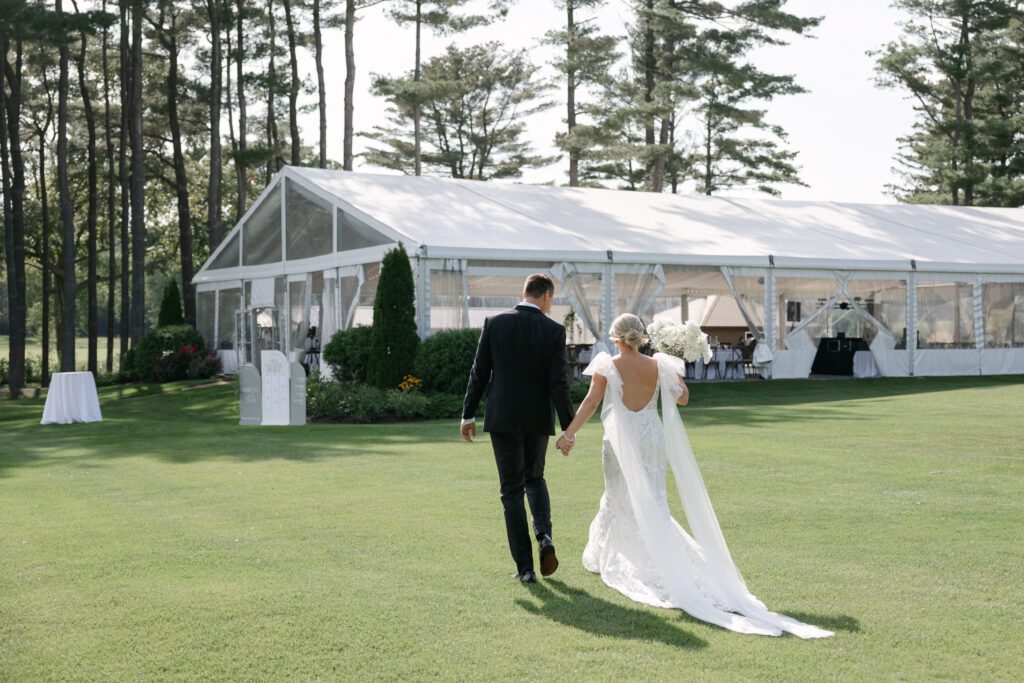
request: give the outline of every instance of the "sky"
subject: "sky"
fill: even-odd
[[[778,185],[782,199],[882,203],[896,203],[883,189],[894,180],[892,169],[898,146],[897,138],[909,132],[915,115],[904,92],[881,89],[874,84],[874,60],[865,53],[897,38],[902,14],[889,7],[889,0],[789,0],[784,9],[797,15],[824,17],[810,38],[795,35],[789,45],[760,49],[749,57],[766,72],[792,75],[809,93],[781,98],[766,105],[768,122],[783,126],[789,134],[788,147],[799,153],[796,162],[806,186]],[[357,134],[385,121],[386,102],[370,93],[371,73],[395,75],[410,71],[414,62],[414,34],[411,26],[399,27],[385,13],[383,5],[361,11],[355,30],[356,91],[355,100],[355,153],[365,150],[368,141]],[[532,63],[542,65],[541,75],[549,77],[556,74],[550,64],[554,49],[538,44],[546,31],[564,25],[564,13],[552,0],[518,0],[504,21],[455,36],[436,36],[424,31],[423,59],[439,54],[452,41],[464,46],[497,40],[509,48],[528,48]],[[330,159],[342,159],[344,60],[343,31],[333,29],[324,34]],[[529,118],[525,136],[539,153],[556,154],[554,134],[563,128],[564,101],[561,89],[550,92],[557,106]],[[595,17],[604,32],[621,36],[631,15],[627,0],[608,0]],[[528,170],[519,181],[531,183],[567,182],[567,161],[563,159],[549,167]],[[299,122],[306,136],[316,136],[318,127],[316,111],[304,114]],[[300,67],[313,74],[312,57],[306,55]],[[721,192],[728,196],[754,196],[752,191]],[[356,158],[356,169],[374,170]],[[302,143],[315,148],[318,140],[311,138]]]

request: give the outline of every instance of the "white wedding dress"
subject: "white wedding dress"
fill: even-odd
[[[678,380],[686,368],[680,359],[660,353],[654,356],[659,366],[659,386],[645,408],[632,412],[622,401],[622,380],[610,355],[601,351],[583,373],[602,375],[608,380],[601,413],[604,427],[603,458],[606,490],[601,499],[599,512],[592,523],[582,562],[589,571],[599,573],[606,584],[638,602],[661,607],[680,608],[695,617],[737,632],[776,636],[788,631],[802,638],[830,637],[833,633],[770,611],[748,590],[731,557],[709,499],[676,406],[681,390]],[[693,538],[670,515],[666,491],[666,464],[671,465]],[[664,416],[660,416],[656,406],[660,395]]]

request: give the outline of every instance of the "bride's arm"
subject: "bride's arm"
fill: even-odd
[[[602,375],[594,373],[588,393],[582,402],[574,418],[565,432],[571,444],[575,439],[575,435],[594,414],[601,403],[604,395],[607,382],[606,378]]]

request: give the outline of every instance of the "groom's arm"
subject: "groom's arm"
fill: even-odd
[[[474,419],[484,392],[491,378],[492,370],[492,362],[489,338],[489,327],[490,319],[485,319],[473,364],[471,368],[463,407],[462,416],[463,420],[469,420]]]
[[[569,390],[569,383],[567,373],[566,348],[566,333],[564,327],[559,326],[559,330],[555,342],[555,352],[552,357],[549,373],[549,388],[551,397],[558,415],[561,429],[564,431],[568,428],[574,417],[574,410]]]

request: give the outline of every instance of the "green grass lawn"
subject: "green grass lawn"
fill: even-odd
[[[749,586],[769,607],[836,631],[835,638],[816,641],[738,635],[697,621],[680,612],[635,605],[583,569],[579,560],[602,489],[598,422],[584,430],[570,459],[551,453],[547,469],[561,567],[553,579],[531,587],[513,583],[489,442],[458,443],[455,423],[238,428],[234,386],[102,389],[103,424],[40,427],[41,400],[0,401],[0,680],[303,679],[624,680],[1018,680],[1024,664],[1024,570],[1021,535],[1024,513],[1024,380],[1004,378],[904,379],[694,385],[692,403],[683,413],[723,530]]]
[[[75,346],[76,350],[76,368],[85,371],[88,366],[88,337],[77,337]],[[26,342],[26,356],[34,361],[41,359],[42,353],[41,337],[27,337]],[[107,339],[104,332],[98,340],[97,345],[98,361],[101,372],[105,372],[106,365]],[[52,332],[50,342],[51,349],[50,360],[51,372],[59,371],[59,362],[56,349],[57,341],[55,332]],[[9,354],[9,336],[0,334],[0,358],[7,358]],[[114,337],[114,349],[113,368],[116,373],[119,367],[119,337]]]

